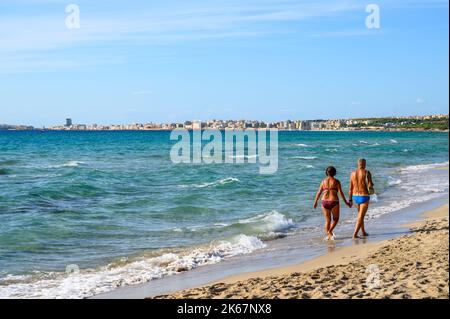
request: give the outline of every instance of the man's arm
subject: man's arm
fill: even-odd
[[[368,186],[369,188],[373,188],[374,186],[373,179],[372,181],[372,176],[370,172],[371,171],[367,171],[367,176]]]

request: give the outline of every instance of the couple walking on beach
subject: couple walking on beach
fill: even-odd
[[[359,159],[357,163],[357,169],[353,171],[350,178],[349,195],[348,202],[342,190],[341,184],[339,180],[335,178],[337,172],[335,167],[329,166],[326,170],[326,177],[322,182],[316,195],[314,203],[314,209],[317,208],[319,199],[322,194],[322,207],[326,220],[325,227],[326,239],[331,240],[336,239],[333,232],[339,220],[340,212],[339,194],[345,203],[349,208],[353,208],[353,202],[356,202],[358,210],[358,215],[355,228],[353,235],[353,239],[358,239],[360,230],[363,237],[368,236],[364,226],[364,218],[369,207],[370,195],[374,194],[374,186],[371,173],[366,168],[366,159]]]

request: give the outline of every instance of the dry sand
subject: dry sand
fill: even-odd
[[[383,242],[350,246],[298,265],[242,274],[224,279],[220,282],[202,287],[180,291],[170,295],[157,296],[157,298],[261,298],[449,298],[449,225],[448,220],[449,208],[448,204],[425,214],[426,221],[411,225],[411,234]]]

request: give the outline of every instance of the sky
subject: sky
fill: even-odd
[[[290,119],[320,119],[448,113],[449,101],[449,1],[433,0],[346,1],[334,0],[131,0],[127,1],[111,0],[0,0],[0,123],[32,125],[38,127],[62,124],[69,117],[79,124],[145,123],[150,122],[182,122],[187,120],[240,119],[275,121]],[[375,12],[365,12],[368,4],[376,4],[379,9],[379,27],[368,28],[367,17]],[[75,4],[79,12],[79,26],[75,10],[69,4]]]

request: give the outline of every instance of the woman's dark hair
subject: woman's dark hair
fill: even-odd
[[[335,176],[337,172],[335,167],[331,166],[327,167],[326,171],[326,175],[329,176],[333,177]]]

